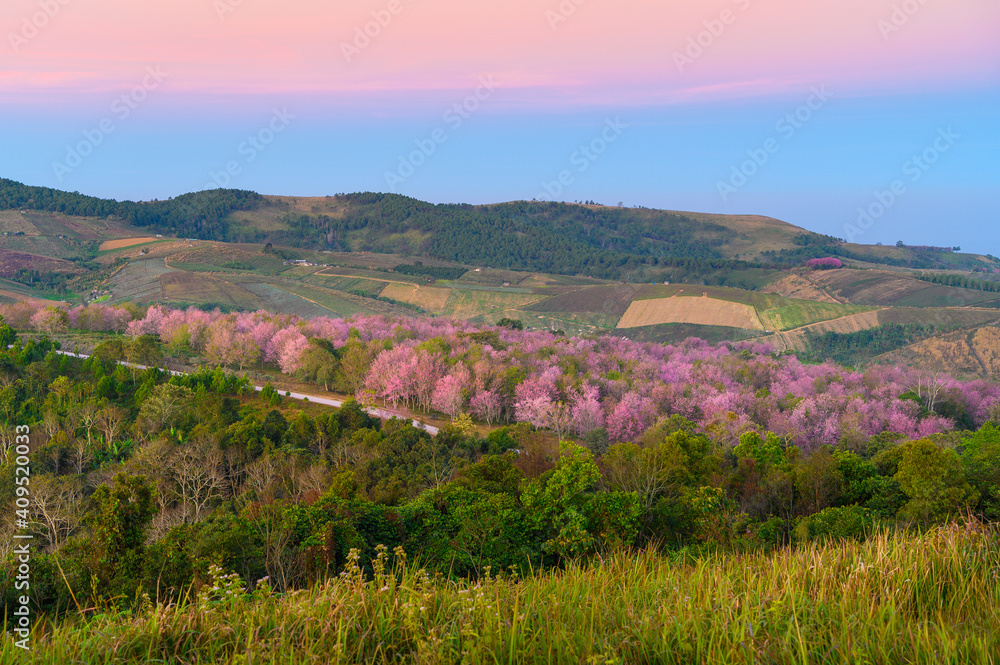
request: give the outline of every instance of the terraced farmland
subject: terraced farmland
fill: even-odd
[[[957,307],[973,305],[996,299],[996,294],[976,290],[932,284],[899,273],[871,270],[829,270],[815,273],[814,281],[839,297],[851,303],[864,305],[908,307]]]
[[[486,317],[493,320],[506,316],[513,315],[541,300],[544,296],[538,294],[513,292],[506,290],[497,290],[458,288],[453,288],[445,309],[443,313],[449,316],[465,319],[477,319],[477,317]]]

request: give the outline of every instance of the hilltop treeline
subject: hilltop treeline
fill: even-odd
[[[597,207],[554,202],[522,201],[490,205],[432,204],[401,195],[369,192],[337,195],[337,201],[346,205],[341,216],[288,212],[282,219],[288,228],[262,230],[249,221],[233,219],[232,213],[270,205],[263,197],[251,191],[219,189],[184,195],[166,201],[122,202],[0,180],[0,209],[34,209],[74,215],[119,218],[131,224],[181,236],[229,242],[269,242],[309,249],[379,252],[431,257],[459,263],[522,271],[590,276],[639,282],[694,280],[708,284],[758,288],[758,279],[738,274],[764,268],[788,268],[816,258],[834,257],[920,269],[946,269],[962,262],[962,258],[930,248],[908,248],[909,256],[898,258],[883,253],[852,250],[838,238],[805,231],[793,238],[793,247],[763,252],[759,261],[742,261],[724,257],[722,248],[741,235],[732,228],[679,213],[649,209]]]
[[[229,225],[226,219],[233,211],[251,210],[261,205],[264,199],[253,191],[222,189],[187,194],[165,201],[138,202],[104,199],[43,187],[28,186],[6,179],[0,179],[0,210],[21,209],[56,212],[71,216],[110,217],[122,220],[137,227],[147,227],[166,233],[203,239],[230,241]]]
[[[338,196],[350,205],[342,218],[298,215],[288,217],[296,240],[312,236],[313,241],[352,251],[421,254],[445,260],[497,268],[568,274],[585,274],[605,278],[636,277],[662,265],[663,260],[723,261],[719,248],[732,233],[721,225],[700,222],[680,215],[656,211],[606,208],[597,209],[561,203],[523,202],[478,206],[454,204],[435,205],[395,194],[362,193]]]
[[[1000,282],[976,279],[964,275],[954,274],[937,274],[915,273],[911,276],[919,280],[936,284],[961,288],[991,292],[1000,292]]]

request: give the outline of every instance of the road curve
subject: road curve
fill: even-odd
[[[284,391],[284,396],[297,400],[340,408],[343,404],[343,401],[320,396],[310,395],[294,392]],[[362,407],[365,412],[380,419],[401,418],[406,419],[402,415],[389,410],[376,407]],[[432,435],[439,434],[439,428],[416,420],[410,420],[414,427],[426,431]],[[58,350],[58,354],[85,359],[89,358],[88,355]],[[121,365],[143,370],[149,369],[148,366],[118,361]],[[190,373],[171,370],[164,368],[158,368],[174,376],[186,375]],[[254,390],[258,392],[263,391],[263,386],[254,385]],[[275,388],[280,394],[283,392]]]

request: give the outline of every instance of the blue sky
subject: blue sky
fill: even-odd
[[[864,242],[959,245],[965,250],[1000,255],[1000,161],[1000,4],[978,0],[916,4],[912,15],[895,17],[896,0],[845,0],[837,6],[804,6],[800,0],[705,0],[676,7],[652,0],[623,0],[621,4],[571,2],[578,9],[551,19],[563,2],[516,0],[472,9],[457,0],[432,0],[404,7],[365,48],[346,58],[340,46],[384,8],[385,0],[359,0],[349,7],[317,0],[299,0],[294,6],[271,2],[233,2],[219,15],[199,0],[158,1],[124,10],[111,0],[95,0],[88,12],[70,2],[35,35],[0,53],[0,177],[118,199],[164,198],[222,183],[267,194],[315,196],[349,191],[393,191],[434,202],[486,203],[545,196],[679,210],[770,215],[812,230]],[[33,0],[12,0],[0,10],[0,24],[17,34],[37,9]],[[707,44],[703,54],[680,67],[675,58],[696,38]],[[864,229],[857,227],[859,208],[879,213]]]

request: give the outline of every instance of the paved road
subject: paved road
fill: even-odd
[[[343,405],[343,401],[320,396],[284,391],[278,391],[291,399],[300,400],[306,400],[310,402],[339,408]],[[406,418],[402,415],[388,410],[375,407],[363,407],[364,412],[381,419]],[[412,424],[419,429],[423,429],[432,435],[438,435],[439,428],[411,419]],[[60,354],[85,359],[90,356],[64,351],[55,351]],[[149,369],[147,366],[119,361],[122,365],[144,370]],[[172,375],[185,375],[189,373],[162,368],[158,368]],[[254,389],[258,392],[263,391],[263,386],[254,385]]]

